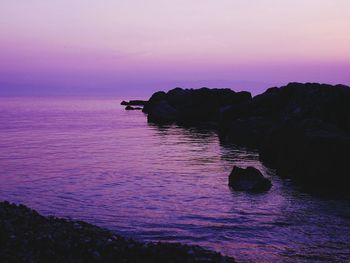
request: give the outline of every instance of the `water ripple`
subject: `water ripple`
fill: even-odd
[[[241,148],[221,145],[215,133],[205,129],[184,129],[173,125],[165,126],[149,125],[141,112],[126,112],[118,105],[118,101],[100,99],[0,98],[0,199],[23,203],[44,213],[84,220],[141,240],[156,241],[182,242],[200,245],[235,257],[241,262],[313,262],[326,261],[345,262],[350,260],[350,203],[345,200],[324,200],[302,193],[289,181],[276,177],[273,170],[266,168],[259,162],[257,153]],[[259,169],[273,181],[273,187],[269,193],[250,194],[231,191],[227,185],[227,177],[234,165],[253,166]]]

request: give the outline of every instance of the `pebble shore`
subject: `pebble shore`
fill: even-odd
[[[197,246],[192,246],[175,243],[143,243],[117,235],[105,229],[80,221],[58,218],[51,216],[46,217],[41,215],[37,212],[23,205],[12,204],[6,201],[0,203],[0,258],[2,263],[13,262],[29,262],[33,263],[50,262],[54,263],[57,262],[128,262],[214,262],[223,263],[235,262],[233,258],[226,257],[217,252],[209,251]]]

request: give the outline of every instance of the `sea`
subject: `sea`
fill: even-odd
[[[0,97],[0,199],[29,206],[42,214],[87,221],[127,237],[146,242],[178,242],[200,246],[234,257],[239,262],[350,262],[350,201],[342,198],[323,197],[309,194],[291,181],[277,176],[274,170],[264,166],[260,161],[257,151],[221,143],[215,130],[204,127],[182,127],[175,125],[160,126],[148,123],[146,115],[140,111],[126,111],[120,104],[120,100],[129,98],[107,97]],[[268,192],[256,194],[233,191],[228,185],[228,177],[234,165],[243,167],[254,166],[273,182],[273,188]]]

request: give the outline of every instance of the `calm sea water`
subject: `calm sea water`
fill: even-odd
[[[0,98],[0,199],[25,204],[45,214],[50,214],[84,220],[140,240],[181,242],[198,245],[230,255],[243,262],[257,261],[262,262],[289,262],[350,261],[350,201],[322,199],[302,193],[289,181],[280,179],[258,161],[257,153],[238,148],[220,145],[217,135],[211,131],[199,129],[185,129],[175,126],[160,127],[147,124],[146,117],[139,111],[125,111],[119,104],[118,99],[64,98]],[[239,193],[230,190],[227,184],[227,177],[234,165],[246,166],[251,165],[258,168],[273,181],[273,188],[268,193],[258,194]]]

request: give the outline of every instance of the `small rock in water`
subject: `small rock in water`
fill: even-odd
[[[271,181],[263,176],[261,172],[257,169],[253,167],[247,167],[246,169],[235,166],[234,166],[232,171],[230,175],[229,176],[229,186],[231,186],[234,190],[241,191],[259,192],[268,191],[272,186],[272,185]]]
[[[126,106],[125,110],[142,110],[142,108],[140,107],[133,107],[129,105],[127,106]]]

